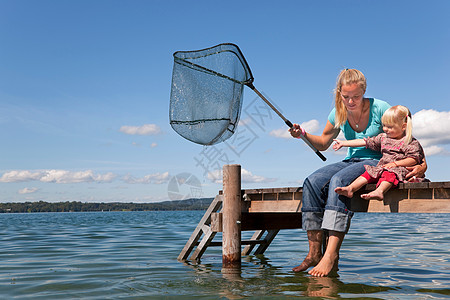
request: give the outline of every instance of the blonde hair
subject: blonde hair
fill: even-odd
[[[347,110],[341,96],[341,89],[343,85],[358,84],[365,94],[367,86],[366,79],[362,72],[358,70],[354,69],[343,69],[340,73],[337,79],[335,93],[335,106],[336,110],[335,117],[335,128],[340,128],[340,126],[344,124],[347,120]]]
[[[384,113],[382,117],[382,121],[383,125],[395,125],[402,126],[406,122],[405,137],[405,144],[407,145],[411,142],[412,138],[412,125],[411,114],[408,108],[401,105],[397,105],[390,108]]]

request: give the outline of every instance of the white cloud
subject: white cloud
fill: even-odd
[[[159,145],[156,143],[152,143],[150,147],[153,148],[157,147]]]
[[[17,192],[20,194],[29,194],[37,192],[40,189],[36,188],[23,188],[25,189],[21,189]]]
[[[241,168],[241,182],[244,183],[264,183],[273,182],[277,180],[274,178],[267,178],[265,177],[252,174],[251,172],[245,169]],[[223,179],[222,170],[215,170],[213,171],[208,173],[207,178],[212,181],[216,183],[222,183],[222,177]]]
[[[216,170],[209,172],[208,171],[207,177],[209,180],[215,183],[222,183],[222,170],[216,169]]]
[[[422,110],[413,115],[412,119],[413,121],[413,133],[416,138],[421,140],[421,143],[426,146],[433,144],[450,144],[450,112],[439,112],[435,110],[429,109],[431,110]]]
[[[31,171],[25,170],[21,171],[13,170],[14,171],[5,172],[0,178],[0,182],[14,182],[37,181],[45,182],[50,183],[71,183],[94,182],[100,183],[103,182],[110,182],[117,176],[112,173],[100,174],[96,174],[91,170],[81,171],[75,172],[64,170],[45,170]]]
[[[64,183],[71,183],[94,182],[110,182],[117,176],[112,173],[107,173],[102,175],[100,174],[94,174],[93,170],[88,170],[84,171],[74,172],[62,170],[46,170],[44,176],[39,180],[43,182]]]
[[[314,133],[318,131],[319,129],[319,122],[314,119],[309,121],[301,123],[300,126],[306,130],[307,132]],[[292,138],[292,137],[288,131],[288,127],[282,127],[282,128],[274,130],[272,130],[269,134],[272,136],[279,138],[283,138],[287,139]]]
[[[146,125],[138,126],[122,126],[119,130],[120,132],[131,135],[156,135],[161,133],[161,131],[160,127],[154,124],[144,124]]]
[[[443,154],[448,154],[448,151],[441,147],[435,145],[431,145],[433,146],[423,147],[424,149],[425,155],[428,156]]]
[[[427,110],[422,110],[413,115],[412,119],[413,123],[413,135],[417,138],[424,148],[426,155],[448,154],[448,151],[442,146],[450,144],[450,112],[441,112],[431,109]]]
[[[163,172],[165,173],[160,173],[150,174],[145,176],[141,178],[136,178],[130,175],[127,175],[122,178],[123,181],[130,184],[149,184],[153,183],[154,184],[160,184],[167,183],[169,179],[169,172]]]
[[[0,178],[0,182],[20,182],[38,180],[42,177],[42,172],[38,171],[32,172],[33,171],[23,170],[21,171],[15,170],[4,173]]]
[[[241,181],[244,183],[264,183],[273,182],[277,180],[273,178],[267,178],[265,177],[252,174],[251,172],[245,169],[241,169]]]

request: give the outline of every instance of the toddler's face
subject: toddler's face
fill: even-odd
[[[406,122],[404,125],[394,124],[383,124],[383,130],[387,135],[390,138],[396,139],[400,139],[404,137],[405,135]]]

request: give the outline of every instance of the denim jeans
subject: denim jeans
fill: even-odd
[[[319,169],[306,178],[303,185],[302,208],[302,227],[306,230],[320,230],[324,229],[341,232],[348,232],[353,213],[350,209],[350,199],[344,196],[338,194],[334,191],[336,187],[343,187],[348,185],[365,171],[364,165],[376,165],[379,160],[371,159],[362,160],[355,158],[354,159],[346,160],[325,166]]]

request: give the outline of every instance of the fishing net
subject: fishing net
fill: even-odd
[[[233,135],[237,128],[241,111],[244,85],[249,87],[273,110],[281,117],[288,126],[292,128],[293,124],[280,113],[254,86],[252,73],[240,49],[234,44],[227,43],[200,50],[192,51],[178,51],[174,53],[174,62],[169,113],[171,126],[178,134],[191,141],[203,145],[213,145],[226,140]],[[323,161],[327,160],[304,136],[300,136],[305,142]]]
[[[175,131],[185,138],[193,142],[204,145],[212,145],[223,141],[232,136],[237,127],[241,111],[244,85],[253,81],[251,72],[239,48],[233,44],[221,44],[210,48],[196,51],[179,51],[174,53],[174,60],[170,104],[170,124]]]

